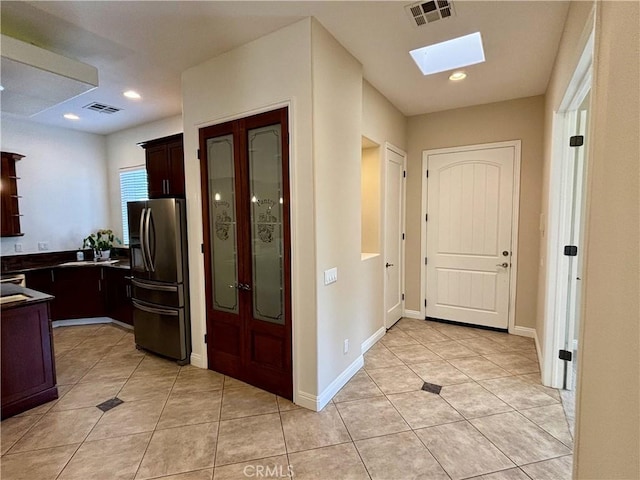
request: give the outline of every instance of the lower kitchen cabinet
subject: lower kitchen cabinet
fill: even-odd
[[[114,319],[133,326],[133,309],[131,301],[131,286],[129,278],[130,274],[129,270],[114,268],[105,268],[106,293],[105,297],[106,301],[106,315]]]
[[[132,309],[130,297],[129,269],[94,266],[67,266],[33,270],[25,273],[26,287],[52,295],[56,298],[51,303],[51,320],[59,320],[108,316],[122,322],[132,325]]]
[[[104,316],[105,312],[104,292],[104,272],[102,267],[62,267],[54,269],[54,292],[55,300],[53,301],[52,316],[54,320],[64,319],[87,318]]]
[[[2,310],[0,334],[1,338],[1,415],[2,419],[12,416],[54,399],[58,397],[53,356],[53,347],[49,315],[48,302],[35,303]]]

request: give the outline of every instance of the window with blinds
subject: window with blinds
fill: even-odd
[[[123,245],[129,245],[128,222],[127,202],[143,200],[148,200],[148,194],[147,173],[144,166],[120,171],[121,205],[123,232]]]

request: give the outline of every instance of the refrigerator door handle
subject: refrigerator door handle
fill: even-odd
[[[178,292],[178,286],[158,285],[153,285],[148,283],[144,283],[140,282],[135,279],[131,279],[132,284],[140,288],[157,291],[172,292]]]
[[[140,248],[141,248],[143,264],[145,271],[149,271],[148,263],[147,262],[144,241],[145,222],[146,208],[143,208],[140,215],[139,233],[140,243]]]
[[[132,299],[133,306],[138,309],[152,314],[171,316],[179,316],[179,312],[177,310],[173,310],[154,307],[143,305],[134,299]]]
[[[150,206],[146,210],[146,216],[144,238],[144,244],[146,248],[146,252],[148,265],[148,270],[151,272],[155,272],[155,268],[153,262],[150,247],[150,226],[151,214],[152,212]]]

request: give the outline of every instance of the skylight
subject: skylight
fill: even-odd
[[[443,42],[423,47],[410,51],[412,57],[424,75],[428,75],[463,67],[484,62],[485,60],[481,35],[479,31],[471,34],[456,38]]]

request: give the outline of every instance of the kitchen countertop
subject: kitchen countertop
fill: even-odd
[[[4,311],[11,309],[48,301],[53,300],[54,296],[14,284],[6,283],[8,284],[0,284],[0,298],[2,302],[0,305],[0,309]]]
[[[52,268],[81,267],[105,267],[123,269],[130,269],[130,262],[128,258],[123,259],[117,259],[106,261],[95,261],[91,260],[79,261],[72,261],[36,266],[13,271],[3,272],[2,276],[8,276],[12,274],[21,273]]]
[[[76,261],[66,262],[49,267],[47,268],[58,267],[79,267],[77,266],[86,267],[98,267],[98,266],[115,268],[128,269],[130,268],[130,263],[129,259],[113,259],[115,260],[97,261],[90,260],[80,261]]]

